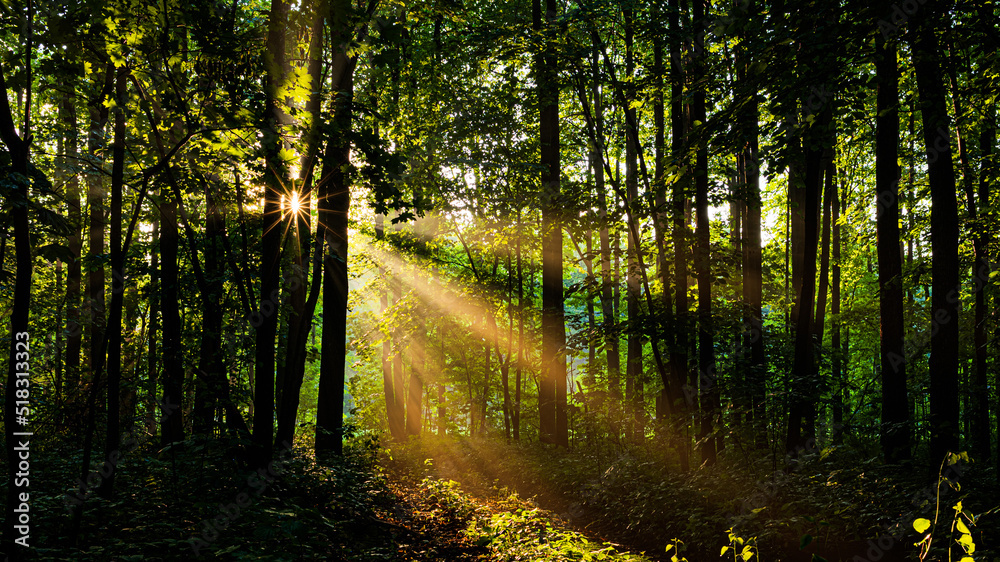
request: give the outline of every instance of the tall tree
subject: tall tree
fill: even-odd
[[[260,273],[260,292],[255,344],[255,374],[253,430],[256,464],[266,465],[272,456],[274,431],[275,387],[275,339],[277,334],[280,306],[279,281],[279,263],[282,232],[280,227],[282,195],[289,184],[289,174],[280,153],[282,148],[281,129],[284,118],[278,96],[284,77],[286,31],[289,6],[284,0],[271,0],[268,23],[265,55],[265,113],[262,143],[264,155],[264,195]]]
[[[15,241],[16,265],[12,308],[10,312],[10,332],[8,352],[8,371],[6,379],[4,417],[7,466],[12,468],[18,465],[19,460],[17,431],[23,428],[18,419],[15,389],[23,387],[24,383],[18,384],[29,372],[30,362],[22,360],[31,355],[29,326],[32,266],[28,211],[29,195],[29,183],[22,180],[15,185],[8,196],[19,204],[13,205],[10,215]],[[0,61],[0,136],[11,157],[11,171],[25,179],[29,173],[32,105],[31,74],[32,41],[30,27],[26,46],[27,96],[21,131],[17,131],[9,103],[5,69]],[[17,529],[19,493],[26,493],[15,470],[8,469],[5,520],[2,543],[3,551],[14,560],[19,559],[28,549],[14,544],[21,534]]]
[[[989,201],[976,193],[975,178],[969,149],[968,118],[963,106],[964,100],[958,81],[958,58],[953,40],[953,32],[949,29],[947,35],[948,46],[947,69],[950,84],[952,105],[955,117],[955,134],[962,180],[962,187],[966,200],[966,208],[971,229],[975,264],[973,268],[974,298],[973,344],[974,348],[973,379],[970,389],[970,406],[966,421],[970,423],[969,435],[974,453],[978,456],[988,458],[990,454],[989,391],[987,367],[987,328],[986,324],[987,306],[984,287],[989,280],[990,264],[987,254],[987,231],[980,217],[989,208]],[[983,145],[979,148],[984,152],[991,150],[991,146]],[[988,127],[988,118],[984,118],[983,129]]]
[[[688,388],[689,370],[687,350],[689,339],[688,279],[687,258],[687,227],[684,215],[687,196],[686,183],[686,170],[689,164],[685,156],[686,130],[687,121],[684,114],[683,94],[685,75],[679,39],[670,43],[670,81],[671,157],[672,165],[681,173],[674,183],[671,196],[672,234],[674,249],[674,288],[676,312],[676,340],[671,350],[670,361],[672,365],[673,383],[677,390]],[[681,1],[671,0],[668,17],[669,34],[677,39],[681,32],[680,23]],[[680,460],[682,471],[687,471],[689,467],[688,437],[685,423],[679,430],[684,434],[678,438]],[[687,397],[678,401],[676,392],[670,408],[677,410],[682,420],[687,414],[689,405]]]
[[[706,46],[705,13],[707,0],[693,0],[694,27],[698,48],[692,69],[696,82],[693,86],[692,120],[699,125],[692,134],[697,138],[694,175],[696,218],[697,216],[695,260],[698,289],[698,387],[701,406],[701,420],[699,432],[699,439],[703,461],[712,466],[716,461],[716,439],[712,438],[713,426],[719,413],[719,394],[714,347],[714,325],[712,317],[712,293],[711,250],[708,191],[708,142],[704,130],[706,119],[706,91],[710,82],[704,59]]]
[[[331,4],[330,28],[334,57],[331,71],[332,83],[331,91],[335,92],[334,111],[329,139],[325,150],[318,194],[319,223],[326,248],[323,263],[323,294],[324,308],[320,376],[318,393],[315,449],[318,457],[342,454],[343,440],[343,408],[345,392],[347,299],[348,295],[348,217],[351,205],[350,190],[350,134],[353,116],[354,74],[357,58],[348,54],[349,44],[353,35],[349,17],[351,9],[347,0],[333,0]]]
[[[942,15],[938,6],[926,6],[913,15],[908,32],[920,99],[929,186],[931,195],[932,307],[931,348],[929,362],[930,384],[930,466],[937,467],[947,451],[957,451],[959,444],[958,362],[959,358],[959,296],[958,223],[956,193],[945,91],[941,74],[941,53],[936,34]]]
[[[643,334],[640,328],[641,324],[639,264],[640,241],[636,239],[637,229],[629,227],[627,243],[626,297],[629,328],[627,340],[625,393],[626,407],[627,431],[631,436],[638,436],[641,415]],[[625,147],[626,181],[625,203],[630,209],[631,216],[638,216],[638,179],[637,160],[638,118],[632,105],[636,94],[633,82],[629,81],[626,92],[626,104],[621,108],[628,113],[626,120],[630,129],[626,137]],[[629,7],[624,8],[626,75],[632,77],[635,71],[633,36],[634,32],[633,19],[633,10]]]
[[[299,171],[301,179],[300,192],[287,193],[289,230],[292,234],[291,258],[292,279],[289,287],[291,308],[288,324],[287,352],[279,397],[278,424],[275,446],[293,442],[301,388],[305,373],[307,337],[310,331],[322,280],[320,256],[323,244],[317,239],[311,276],[308,271],[311,234],[311,200],[322,129],[321,103],[323,91],[323,39],[328,8],[326,1],[318,1],[315,6],[310,31],[309,58],[307,69],[310,92],[306,108],[309,114],[309,121],[304,140],[305,145]]]
[[[613,292],[614,288],[612,269],[612,254],[610,234],[611,217],[607,197],[603,162],[604,132],[603,103],[598,60],[598,50],[595,44],[593,56],[593,76],[592,95],[594,99],[595,142],[592,142],[596,193],[600,217],[601,293],[602,319],[608,370],[608,393],[615,398],[621,398],[621,383],[619,341],[615,331],[616,318]]]
[[[544,37],[542,50],[535,54],[535,70],[537,78],[537,93],[540,110],[540,143],[542,230],[542,356],[539,389],[540,441],[568,447],[568,433],[566,410],[565,324],[564,313],[562,267],[562,231],[560,187],[559,92],[557,79],[556,28],[553,23],[557,16],[558,0],[546,0],[543,14],[541,0],[533,0],[533,29]]]
[[[841,237],[839,184],[834,182],[831,219],[832,223],[831,274],[832,275],[831,296],[831,343],[832,355],[831,359],[832,401],[833,440],[835,444],[841,444],[843,435],[844,407],[843,390],[845,386],[843,365],[844,359],[841,349],[842,342],[841,337]],[[836,169],[833,174],[836,178]]]
[[[756,35],[749,33],[737,47],[737,77],[746,100],[741,116],[744,141],[741,159],[743,173],[741,178],[742,188],[740,193],[745,213],[742,223],[745,233],[742,237],[743,261],[743,298],[746,307],[748,345],[750,354],[747,382],[749,386],[750,410],[757,445],[762,446],[766,437],[765,400],[765,346],[763,328],[763,278],[761,236],[761,214],[759,146],[759,124],[758,77],[752,70],[749,43]],[[754,2],[749,2],[742,13],[748,15],[753,13]]]
[[[887,40],[880,34],[875,40],[877,94],[876,123],[876,210],[881,334],[880,351],[882,390],[882,425],[880,433],[882,451],[887,462],[895,463],[909,458],[910,437],[906,371],[904,352],[903,286],[899,225],[899,169],[897,165],[899,138],[898,95],[898,73],[895,40]]]
[[[105,198],[103,153],[105,141],[105,130],[109,115],[109,107],[102,103],[113,95],[114,67],[111,61],[106,61],[103,83],[98,82],[93,85],[99,89],[99,93],[88,106],[90,120],[87,147],[91,166],[86,178],[87,190],[87,204],[89,217],[88,232],[88,256],[90,263],[88,268],[87,283],[84,301],[86,324],[89,347],[89,367],[93,376],[104,339],[105,311],[105,274],[103,264],[105,241]],[[101,382],[92,378],[90,393],[100,392]]]
[[[102,353],[106,350],[108,382],[107,395],[107,420],[105,444],[105,459],[111,473],[102,481],[99,493],[106,498],[111,498],[113,494],[117,460],[121,438],[121,411],[120,404],[122,361],[122,317],[125,289],[125,250],[122,238],[122,212],[124,183],[126,111],[127,95],[126,81],[129,71],[125,65],[116,70],[115,85],[115,111],[113,131],[110,224],[110,240],[112,275],[112,297],[106,339]]]
[[[64,148],[66,156],[66,167],[69,171],[66,183],[66,196],[68,208],[68,219],[71,230],[67,240],[68,247],[73,258],[68,264],[66,288],[67,315],[66,326],[67,337],[65,351],[65,377],[63,387],[70,403],[76,401],[77,389],[80,379],[80,357],[83,329],[80,316],[80,303],[82,271],[81,259],[82,253],[80,189],[79,176],[76,172],[78,153],[78,140],[76,104],[71,93],[66,93],[60,106],[60,114],[66,126],[64,137]]]

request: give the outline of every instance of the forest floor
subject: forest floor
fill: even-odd
[[[918,560],[918,535],[911,525],[919,518],[941,519],[930,531],[936,540],[925,560],[961,560],[961,535],[952,506],[962,500],[964,512],[983,516],[963,519],[977,548],[974,560],[995,560],[1000,534],[995,507],[1000,500],[991,470],[971,469],[962,475],[960,492],[943,485],[940,503],[922,471],[882,466],[876,458],[839,457],[836,451],[775,469],[772,463],[723,458],[718,465],[681,474],[666,452],[658,456],[652,447],[560,450],[536,443],[512,444],[499,440],[440,439],[428,436],[402,444],[355,439],[333,466],[320,466],[311,459],[308,446],[277,458],[273,471],[255,472],[240,459],[238,443],[197,438],[164,450],[152,445],[132,452],[120,463],[114,498],[105,499],[78,487],[80,457],[71,448],[38,455],[32,485],[43,491],[32,504],[32,552],[37,560],[152,561],[178,560],[485,561],[670,560],[676,552],[691,562],[735,559],[733,549],[720,558],[723,547],[737,548],[765,562],[868,561]],[[73,505],[84,508],[78,523],[73,516]]]
[[[543,510],[554,522],[593,541],[614,543],[619,551],[641,552],[646,560],[671,560],[677,546],[688,560],[718,560],[722,549],[729,546],[727,558],[750,544],[758,560],[787,562],[846,561],[890,562],[922,559],[918,544],[929,532],[917,533],[913,522],[923,518],[938,522],[929,530],[933,539],[922,560],[964,560],[960,540],[976,544],[975,560],[995,560],[1000,533],[996,512],[1000,497],[991,469],[967,464],[960,479],[945,466],[944,473],[955,482],[934,481],[928,468],[883,466],[877,457],[864,458],[832,448],[794,461],[752,463],[735,457],[684,475],[662,455],[645,455],[627,446],[599,453],[583,449],[564,451],[537,444],[519,445],[493,441],[423,439],[419,442],[390,445],[391,451],[380,460],[390,473],[458,481],[464,494],[486,505],[511,496]],[[969,537],[963,539],[958,520],[967,526]],[[962,516],[952,508],[962,502]]]
[[[360,439],[347,446],[344,456],[329,466],[318,465],[311,457],[308,446],[290,453],[279,452],[269,469],[254,470],[243,461],[237,441],[194,439],[166,448],[146,445],[122,457],[113,498],[102,498],[79,477],[80,456],[71,449],[47,449],[36,458],[37,489],[44,490],[32,504],[32,538],[29,559],[59,561],[188,561],[192,560],[453,562],[525,560],[644,560],[638,557],[616,554],[611,546],[592,542],[550,514],[517,497],[476,496],[463,491],[455,481],[438,478],[414,478],[414,473],[379,466],[377,444]]]

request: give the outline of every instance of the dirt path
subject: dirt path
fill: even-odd
[[[581,534],[591,541],[612,544],[620,552],[642,553],[653,561],[665,561],[670,559],[663,551],[662,541],[658,539],[641,543],[618,536],[613,530],[603,528],[600,519],[580,503],[539,486],[528,485],[521,481],[512,481],[488,463],[471,461],[468,457],[433,455],[430,474],[436,478],[453,480],[460,483],[463,491],[479,504],[488,507],[501,498],[498,494],[515,492],[528,503],[545,511],[561,526]],[[400,483],[400,487],[413,487],[415,483]]]

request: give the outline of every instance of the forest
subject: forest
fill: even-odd
[[[1000,239],[996,106],[1000,88],[1000,7],[992,0],[144,0],[0,0],[0,354],[4,452],[2,552],[6,560],[667,561],[989,561],[1000,559]]]

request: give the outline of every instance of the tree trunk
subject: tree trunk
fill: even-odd
[[[381,364],[383,379],[383,391],[385,399],[387,419],[390,436],[397,441],[403,439],[403,424],[397,408],[398,400],[396,394],[402,390],[396,387],[393,371],[392,344],[390,335],[385,333],[381,351]],[[386,288],[381,297],[381,308],[384,317],[389,306],[389,294],[391,290],[388,274],[385,266],[380,265],[380,276],[386,280]],[[384,240],[385,235],[384,228],[384,216],[378,213],[375,224],[376,240]]]
[[[160,307],[157,298],[150,297],[148,306],[149,324],[147,343],[147,403],[150,410],[147,414],[146,423],[146,431],[152,438],[156,436],[158,425],[158,416],[153,405],[156,404],[157,382],[159,371],[158,361],[160,356],[157,347],[160,319]],[[160,270],[159,257],[159,246],[160,218],[155,208],[153,214],[150,250],[150,282],[149,287],[150,295],[155,295],[159,293],[159,274]]]
[[[335,67],[344,69],[341,76],[336,76],[333,91],[337,93],[334,117],[334,135],[328,142],[323,160],[323,179],[319,192],[319,215],[327,250],[324,257],[324,279],[323,292],[324,308],[320,379],[318,393],[315,449],[318,457],[342,454],[343,415],[346,350],[346,330],[348,287],[348,219],[351,201],[349,175],[351,145],[348,134],[352,127],[353,105],[353,79],[356,57],[347,57],[348,34],[334,28],[335,46]],[[336,14],[348,8],[337,4]]]
[[[404,384],[404,365],[402,328],[396,326],[392,334],[392,348],[394,352],[392,356],[392,370],[394,394],[394,413],[397,423],[397,434],[393,437],[398,441],[405,441],[405,412],[407,399]],[[401,303],[403,296],[401,279],[397,274],[391,281],[394,303]],[[397,233],[402,231],[402,224],[398,223],[393,227]]]
[[[688,289],[687,252],[687,231],[684,214],[686,188],[686,174],[674,181],[671,204],[671,211],[673,224],[674,264],[674,287],[676,313],[675,332],[677,336],[670,355],[673,376],[672,385],[677,388],[672,394],[674,399],[671,408],[683,422],[679,429],[678,448],[682,472],[689,470],[689,446],[686,434],[687,423],[686,416],[690,407],[689,386],[689,371],[687,349],[689,340],[690,325],[687,294]],[[670,43],[671,116],[671,155],[673,166],[686,169],[685,144],[686,121],[683,109],[683,91],[685,78],[679,41],[675,40]],[[679,14],[681,5],[679,0],[671,0],[668,21],[670,34],[675,37],[680,35]],[[684,397],[677,401],[678,396]]]
[[[98,356],[104,339],[105,313],[105,292],[104,267],[100,257],[104,255],[105,210],[104,205],[105,192],[102,160],[98,153],[103,154],[105,128],[109,115],[109,109],[99,102],[89,107],[90,125],[88,144],[89,157],[93,165],[99,168],[87,174],[86,181],[88,190],[87,199],[89,216],[88,249],[89,258],[95,261],[88,266],[86,294],[84,298],[85,318],[85,330],[89,346],[89,366],[91,371],[90,392],[101,392],[102,382],[93,378]],[[113,95],[114,67],[109,61],[106,65],[105,78],[100,100]]]
[[[319,1],[316,6],[310,31],[309,58],[307,69],[311,91],[305,107],[311,117],[309,128],[305,134],[306,146],[300,163],[301,193],[289,192],[286,196],[290,207],[285,211],[289,219],[289,231],[293,236],[291,268],[292,272],[289,290],[291,309],[288,320],[288,344],[279,395],[278,427],[275,442],[276,447],[293,442],[301,388],[305,371],[307,339],[312,327],[312,321],[321,281],[321,260],[322,246],[320,242],[311,243],[311,201],[315,166],[320,144],[323,120],[321,113],[324,21],[328,13],[327,1]],[[311,245],[315,245],[318,253],[313,261],[313,274],[310,281],[308,260]],[[291,203],[297,199],[299,210],[295,212]]]
[[[959,446],[958,364],[959,356],[959,297],[958,223],[955,179],[953,170],[945,92],[940,73],[940,51],[935,33],[940,17],[934,6],[927,6],[916,13],[911,21],[910,38],[922,114],[931,201],[931,231],[933,291],[931,296],[932,318],[929,367],[930,377],[930,465],[937,467],[947,452],[957,451]]]
[[[636,229],[629,227],[627,241],[626,298],[629,330],[627,340],[625,395],[626,436],[637,439],[640,431],[641,417],[641,405],[637,399],[641,394],[641,387],[643,335],[641,331],[640,289],[638,256],[640,241],[635,239]],[[626,136],[625,148],[626,180],[626,203],[632,216],[638,216],[638,187],[636,131],[632,130]],[[634,76],[632,10],[627,8],[624,12],[625,26],[626,76]],[[638,127],[636,117],[630,106],[636,95],[630,81],[627,87],[625,99],[627,104],[622,109],[627,113],[626,122],[631,126]]]
[[[899,138],[898,97],[898,68],[895,42],[888,43],[880,36],[876,36],[877,107],[876,130],[876,170],[877,244],[880,294],[882,407],[881,447],[887,463],[896,463],[910,457],[910,438],[904,349],[902,270],[899,227],[899,171],[897,162]]]
[[[121,437],[121,410],[120,406],[122,353],[122,318],[125,288],[125,250],[122,243],[122,214],[124,179],[126,119],[125,114],[127,69],[123,66],[117,70],[115,82],[115,115],[113,131],[110,224],[110,241],[112,276],[112,296],[106,336],[107,368],[108,378],[107,401],[107,421],[105,443],[105,466],[110,467],[110,474],[104,477],[98,490],[99,495],[106,499],[112,499]]]
[[[652,345],[663,345],[668,352],[675,346],[674,319],[669,266],[669,251],[667,244],[670,226],[670,213],[667,202],[666,169],[669,163],[667,153],[664,97],[663,36],[658,33],[653,36],[654,60],[653,74],[656,81],[656,88],[653,94],[654,132],[654,146],[655,156],[653,192],[655,209],[654,216],[657,274],[662,286],[660,305],[663,309],[656,312],[663,317],[663,326],[658,329],[658,338],[653,339]],[[662,411],[656,415],[658,420],[664,419],[676,405],[670,404],[669,386],[675,386],[677,365],[673,362],[671,357],[668,367],[670,374],[660,401]],[[662,17],[657,9],[654,19]]]
[[[18,471],[11,469],[19,464],[18,443],[26,440],[16,434],[28,429],[23,422],[19,423],[15,389],[30,385],[29,374],[30,365],[25,356],[31,357],[29,328],[32,268],[28,210],[29,196],[27,185],[14,186],[10,197],[21,204],[11,206],[8,219],[13,226],[16,265],[13,298],[10,314],[10,339],[8,351],[8,369],[5,392],[4,418],[7,466],[7,498],[2,546],[5,553],[15,561],[25,554],[27,549],[20,549],[15,546],[15,539],[22,535],[16,528],[18,516],[16,510],[19,504],[19,494],[28,493],[26,479],[18,477]],[[8,101],[8,91],[4,75],[5,71],[0,62],[0,137],[6,146],[11,159],[11,172],[27,177],[30,154],[30,144],[18,135]],[[29,69],[27,105],[21,133],[30,140],[31,76]],[[29,38],[27,52],[32,53],[32,46]]]
[[[712,279],[710,253],[710,227],[708,209],[708,153],[707,140],[703,128],[706,121],[705,94],[708,84],[708,76],[706,67],[700,58],[696,58],[692,70],[697,82],[693,86],[692,121],[701,124],[691,130],[697,146],[694,173],[696,228],[695,260],[698,289],[698,390],[701,409],[698,438],[703,462],[712,466],[716,461],[716,440],[712,436],[715,419],[719,414],[718,375],[716,370],[714,348],[714,324],[712,320]],[[699,42],[705,41],[705,0],[693,0],[694,29]]]
[[[985,285],[989,282],[990,265],[986,252],[987,229],[978,216],[989,207],[989,200],[981,197],[977,200],[975,181],[963,126],[965,119],[962,112],[961,97],[957,79],[956,58],[949,32],[949,56],[947,64],[951,90],[951,97],[956,121],[955,129],[963,187],[968,215],[972,228],[972,237],[975,260],[974,273],[974,321],[973,334],[974,360],[973,364],[974,378],[971,387],[971,404],[965,419],[972,424],[969,433],[973,450],[978,458],[990,458],[989,396],[987,366],[987,339]],[[992,146],[981,146],[981,150],[987,152],[992,150]]]
[[[840,206],[839,187],[835,180],[832,195],[832,238],[831,261],[832,276],[831,297],[831,356],[831,371],[833,390],[832,395],[833,443],[837,445],[842,444],[844,416],[843,389],[846,383],[844,379],[841,334],[841,243]],[[836,177],[835,167],[831,174]]]
[[[222,228],[217,199],[206,181],[205,184],[206,211],[205,228],[205,248],[203,252],[205,265],[206,294],[202,295],[202,328],[199,357],[199,366],[196,375],[195,401],[192,414],[194,434],[211,434],[215,427],[215,414],[218,404],[218,398],[223,389],[219,383],[225,383],[221,351],[222,347],[222,312],[221,307],[224,291],[218,258],[222,253],[219,241]]]
[[[66,94],[61,105],[61,114],[66,126],[64,146],[67,159],[67,169],[71,170],[66,183],[66,197],[68,204],[68,220],[71,230],[67,240],[68,246],[73,258],[68,264],[66,286],[67,317],[66,322],[65,375],[63,387],[67,402],[77,402],[80,377],[80,356],[83,330],[80,315],[80,297],[82,273],[81,260],[82,251],[80,190],[79,177],[77,171],[78,141],[76,108],[72,95]]]
[[[515,392],[512,416],[512,435],[515,442],[520,441],[521,392],[522,378],[522,370],[526,360],[524,352],[525,344],[525,316],[527,309],[524,299],[524,284],[522,250],[521,212],[519,209],[517,219],[517,240],[516,245],[518,289],[518,319],[519,323],[518,336],[518,354],[515,372]]]
[[[830,281],[829,276],[830,254],[831,221],[833,193],[835,186],[833,154],[833,147],[836,141],[835,136],[831,134],[831,146],[823,162],[824,174],[824,183],[821,209],[822,219],[820,249],[820,265],[816,306],[812,325],[816,344],[822,348],[825,329],[826,311]]]
[[[619,340],[615,333],[617,321],[615,313],[613,274],[611,270],[612,254],[609,230],[611,219],[608,212],[602,149],[604,141],[603,103],[599,85],[598,56],[595,46],[593,69],[593,88],[595,125],[597,142],[592,144],[593,157],[595,164],[595,187],[600,216],[601,288],[602,325],[606,346],[608,373],[608,392],[612,398],[620,399],[622,394],[621,387],[621,374]]]
[[[283,118],[278,94],[284,75],[285,55],[285,35],[289,6],[284,0],[271,0],[265,55],[266,84],[265,91],[265,117],[262,129],[265,166],[264,177],[264,202],[263,209],[259,309],[256,317],[254,410],[252,439],[256,450],[254,456],[255,463],[264,467],[271,459],[273,450],[275,395],[276,339],[281,303],[279,281],[281,237],[281,200],[285,185],[289,184],[287,171],[279,153],[282,147],[280,132]]]
[[[540,420],[540,441],[568,447],[568,431],[566,417],[565,326],[563,305],[562,266],[562,228],[560,194],[559,94],[554,37],[547,36],[543,50],[535,55],[536,74],[538,78],[537,94],[540,107],[540,162],[542,169],[542,261],[543,265],[542,332],[542,351],[539,404]],[[557,15],[558,3],[554,0],[546,0],[544,15],[540,0],[533,0],[533,23],[536,31],[544,31],[548,36],[557,30],[552,24]]]
[[[823,148],[819,146],[825,132],[819,130],[828,127],[830,113],[827,108],[816,119],[816,131],[809,130],[803,144],[807,147],[805,154],[804,203],[801,214],[802,226],[800,231],[803,237],[800,246],[802,250],[800,299],[797,308],[798,315],[794,323],[795,331],[793,369],[793,392],[791,400],[786,448],[787,452],[794,453],[806,447],[813,432],[816,365],[811,325],[817,274],[816,267],[818,236],[817,220],[819,212],[822,177],[822,160]]]
[[[743,222],[744,235],[742,240],[744,247],[743,298],[747,307],[750,359],[750,365],[748,381],[755,441],[759,448],[766,447],[766,362],[762,307],[763,293],[761,227],[761,200],[759,190],[760,172],[758,140],[759,135],[757,89],[756,81],[745,76],[749,99],[744,117],[744,131],[747,143],[743,151],[744,175],[744,186],[742,192],[745,214]],[[749,61],[739,66],[746,76]]]

